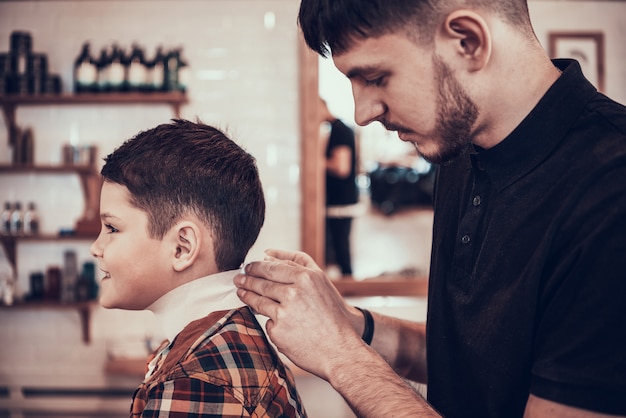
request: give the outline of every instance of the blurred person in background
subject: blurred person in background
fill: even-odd
[[[327,138],[327,143],[325,150],[326,174],[325,178],[326,202],[326,264],[337,264],[343,276],[352,276],[352,268],[350,238],[353,218],[358,207],[358,191],[356,183],[356,148],[354,131],[341,120],[333,115],[329,110],[326,102],[320,97],[319,101],[321,114],[324,121],[328,123],[330,132]]]

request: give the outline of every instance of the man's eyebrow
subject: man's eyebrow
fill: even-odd
[[[364,74],[368,73],[372,73],[381,71],[381,70],[380,66],[376,65],[368,65],[366,66],[358,66],[353,68],[349,71],[347,72],[346,77],[349,79],[351,79],[358,76],[362,76]]]

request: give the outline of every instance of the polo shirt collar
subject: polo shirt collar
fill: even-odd
[[[489,149],[482,149],[475,146],[476,153],[472,159],[475,167],[485,171],[498,191],[501,191],[524,176],[545,160],[561,141],[574,123],[587,103],[597,92],[594,86],[585,79],[579,64],[575,60],[553,60],[554,65],[562,71],[561,75],[533,109],[513,132],[497,145]]]

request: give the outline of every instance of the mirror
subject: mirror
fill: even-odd
[[[329,275],[344,294],[408,295],[424,295],[429,267],[433,212],[429,194],[432,193],[433,167],[418,156],[413,147],[399,140],[396,134],[387,131],[378,123],[359,128],[354,121],[354,105],[349,81],[335,67],[331,59],[321,58],[309,51],[301,40],[300,64],[301,74],[302,176],[303,204],[302,248],[321,265],[325,265]],[[328,133],[319,110],[318,96],[325,100],[331,113],[353,129],[356,137],[357,179],[359,194],[359,212],[353,219],[350,236],[353,273],[351,277],[342,276],[337,266],[326,262],[325,239],[325,138],[312,142],[309,138],[322,138]]]

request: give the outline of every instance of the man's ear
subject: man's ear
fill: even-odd
[[[200,228],[195,223],[188,221],[184,221],[174,225],[173,243],[175,247],[175,252],[172,261],[172,265],[175,271],[180,272],[193,265],[199,255],[202,243],[202,237]]]
[[[475,12],[463,9],[454,11],[447,16],[441,29],[439,41],[446,45],[446,52],[454,54],[448,58],[461,58],[465,64],[465,68],[469,71],[477,71],[485,67],[491,57],[492,47],[492,43],[491,32],[487,23],[483,17]]]

